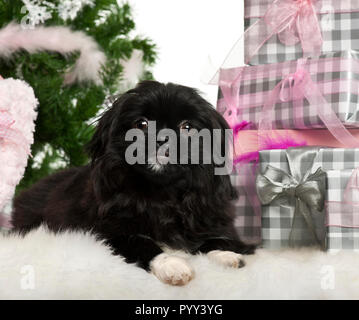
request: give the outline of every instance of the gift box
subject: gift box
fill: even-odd
[[[277,248],[293,246],[318,246],[325,249],[326,241],[326,217],[324,207],[326,192],[326,175],[329,170],[345,170],[359,167],[359,149],[326,148],[314,147],[303,147],[301,148],[290,148],[286,150],[270,150],[260,151],[259,171],[256,184],[258,196],[262,204],[262,246],[268,248]]]
[[[252,185],[255,180],[255,171],[257,167],[259,154],[258,150],[262,149],[275,149],[292,146],[317,146],[319,145],[334,148],[344,148],[345,146],[341,144],[326,130],[272,130],[269,143],[265,146],[259,146],[258,141],[258,132],[254,130],[245,130],[240,132],[236,135],[235,144],[235,169],[231,175],[231,180],[238,193],[238,199],[234,202],[235,218],[235,225],[237,232],[243,241],[247,243],[261,244],[261,212],[260,203],[255,199],[256,195],[256,189]],[[350,129],[350,133],[359,140],[359,129]]]
[[[232,184],[236,189],[238,197],[233,203],[235,218],[234,224],[238,235],[243,243],[259,245],[261,242],[261,219],[260,204],[256,194],[255,183],[255,175],[256,165],[251,163],[247,163],[235,167],[235,169],[231,175],[231,180]]]
[[[339,127],[355,128],[359,126],[358,90],[359,86],[359,52],[355,51],[330,53],[315,59],[301,59],[297,61],[289,61],[281,63],[256,66],[250,66],[221,70],[219,83],[221,92],[217,104],[217,109],[224,117],[232,128],[241,123],[249,123],[248,129],[307,129],[328,128],[332,133]]]
[[[326,212],[327,218],[326,222],[327,228],[327,249],[334,252],[345,249],[355,250],[359,250],[359,168],[352,170],[331,170],[327,172],[327,178],[328,184],[326,200]]]
[[[343,50],[359,49],[359,4],[359,0],[300,0],[296,1],[290,0],[244,0],[245,18],[244,22],[246,31],[244,39],[246,61],[252,65],[256,65],[294,60],[306,56],[317,56],[321,53]]]

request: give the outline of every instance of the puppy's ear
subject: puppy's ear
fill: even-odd
[[[112,108],[104,113],[100,119],[97,126],[94,134],[91,140],[86,149],[88,153],[91,157],[93,162],[105,153],[106,147],[109,137],[112,119],[112,112],[113,114]]]
[[[213,109],[213,113],[212,120],[214,129],[215,128],[223,129],[223,130],[227,129],[231,129],[230,128],[227,122],[223,117],[217,110]]]
[[[223,132],[224,134],[225,130],[230,129],[229,125],[220,113],[214,109],[212,109],[211,116],[211,125],[213,129],[221,129]]]
[[[86,149],[88,153],[92,159],[92,161],[95,161],[103,155],[105,154],[107,146],[110,140],[111,135],[111,131],[116,117],[121,111],[122,106],[126,98],[127,93],[125,93],[114,101],[113,105],[106,111],[103,114],[98,122],[95,132],[91,140],[87,146]]]

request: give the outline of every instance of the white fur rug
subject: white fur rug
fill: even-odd
[[[67,233],[56,236],[41,228],[27,235],[25,239],[15,236],[0,236],[0,299],[207,299],[359,299],[359,254],[354,252],[342,252],[335,254],[325,253],[310,249],[274,251],[260,250],[254,255],[246,258],[247,265],[241,269],[232,269],[220,266],[203,255],[189,257],[189,261],[194,268],[196,274],[194,279],[185,287],[173,287],[162,283],[152,275],[132,265],[125,263],[121,258],[111,255],[109,249],[89,235],[78,233]]]

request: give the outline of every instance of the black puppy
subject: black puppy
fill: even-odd
[[[184,259],[164,253],[164,247],[183,250],[193,254],[201,252],[208,253],[211,258],[229,266],[240,267],[244,265],[241,254],[249,254],[254,252],[254,247],[243,244],[237,237],[233,224],[233,215],[231,202],[236,196],[228,175],[217,175],[213,172],[218,165],[211,158],[211,163],[187,164],[162,163],[157,161],[150,163],[151,154],[147,155],[145,164],[129,164],[126,158],[126,150],[133,142],[124,139],[128,130],[135,128],[144,133],[144,137],[148,137],[149,121],[156,121],[156,133],[165,128],[171,129],[178,135],[178,142],[188,130],[219,129],[223,132],[229,127],[220,114],[193,89],[175,84],[163,84],[152,81],[146,81],[121,96],[101,118],[89,148],[92,160],[89,165],[60,172],[44,179],[28,190],[21,193],[15,200],[12,222],[16,231],[25,233],[43,223],[56,232],[69,229],[76,230],[90,230],[110,245],[114,253],[125,257],[127,262],[136,262],[138,266],[151,271],[164,282],[177,285],[186,284],[193,276],[193,271]],[[226,142],[222,133],[221,143],[224,151]],[[165,142],[156,142],[156,152]],[[203,151],[204,147],[202,142],[198,148]],[[162,159],[170,156],[166,151]],[[150,150],[147,142],[146,151]]]

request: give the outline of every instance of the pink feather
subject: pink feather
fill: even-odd
[[[283,135],[276,134],[275,136],[265,135],[259,136],[260,145],[259,150],[243,154],[235,158],[233,162],[234,164],[254,162],[257,163],[259,162],[259,151],[263,150],[286,149],[291,147],[295,147],[304,146],[308,144],[304,141],[297,141],[295,140],[287,134],[283,136]]]
[[[237,124],[232,128],[233,130],[233,134],[236,135],[242,130],[246,129],[250,129],[249,128],[252,124],[251,122],[243,121],[241,123]]]

